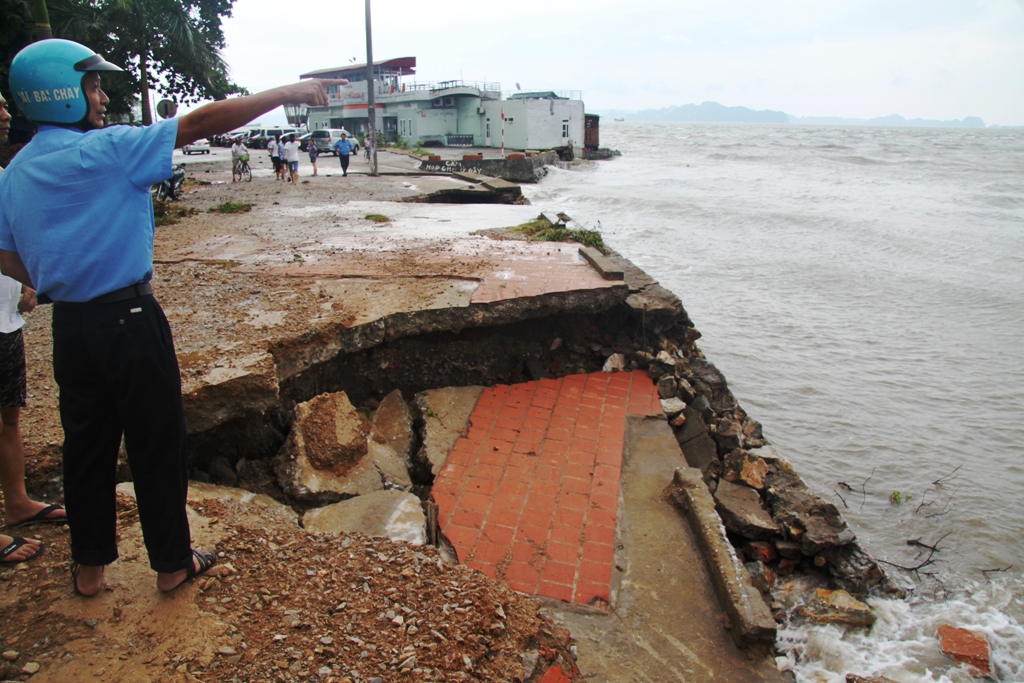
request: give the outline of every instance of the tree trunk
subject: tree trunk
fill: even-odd
[[[142,124],[147,126],[153,124],[153,119],[150,102],[149,93],[147,54],[148,50],[143,50],[140,56],[140,76],[141,98],[141,104]]]
[[[35,0],[33,7],[33,15],[36,26],[36,40],[52,39],[52,33],[50,25],[47,6],[45,0]]]

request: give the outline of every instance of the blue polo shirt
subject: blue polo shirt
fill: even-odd
[[[177,119],[169,119],[147,127],[114,126],[87,132],[72,128],[42,125],[33,140],[20,151],[0,177],[0,249],[19,253],[36,289],[55,301],[82,302],[135,283],[151,280],[155,226],[150,186],[173,175],[172,155],[177,135]]]
[[[351,155],[352,147],[352,142],[347,138],[341,139],[335,143],[334,143],[333,147],[341,154],[347,156]]]

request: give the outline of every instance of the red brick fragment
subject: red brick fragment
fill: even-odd
[[[990,659],[989,646],[984,635],[977,632],[947,624],[939,625],[938,632],[943,653],[958,662],[967,664],[977,669],[980,674],[986,676],[990,675]]]

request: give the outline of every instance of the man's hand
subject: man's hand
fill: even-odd
[[[285,87],[289,92],[287,103],[292,104],[305,104],[309,106],[327,106],[330,102],[325,88],[328,87],[349,84],[347,79],[310,79]]]
[[[18,304],[18,311],[23,314],[32,312],[37,307],[36,291],[30,287],[24,286],[23,285],[21,298]]]

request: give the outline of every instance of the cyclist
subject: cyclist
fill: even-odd
[[[236,137],[231,148],[232,160],[232,183],[236,182],[236,177],[240,176],[239,167],[243,155],[247,155],[247,151],[245,147],[242,143],[240,137]]]
[[[286,103],[327,106],[326,86],[346,84],[347,80],[309,80],[252,95],[214,102],[180,117],[167,119],[147,127],[104,126],[108,99],[100,84],[100,72],[122,71],[82,44],[51,38],[30,44],[16,55],[8,70],[11,89],[25,117],[39,124],[39,131],[0,176],[0,270],[52,300],[53,365],[64,435],[63,462],[65,498],[71,541],[73,587],[78,595],[93,596],[103,589],[103,568],[117,558],[114,471],[123,435],[134,482],[144,539],[159,590],[167,592],[210,569],[217,559],[213,552],[192,548],[186,506],[188,479],[188,447],[179,371],[170,328],[152,292],[154,221],[149,186],[172,176],[172,151],[186,142],[230,131]]]

